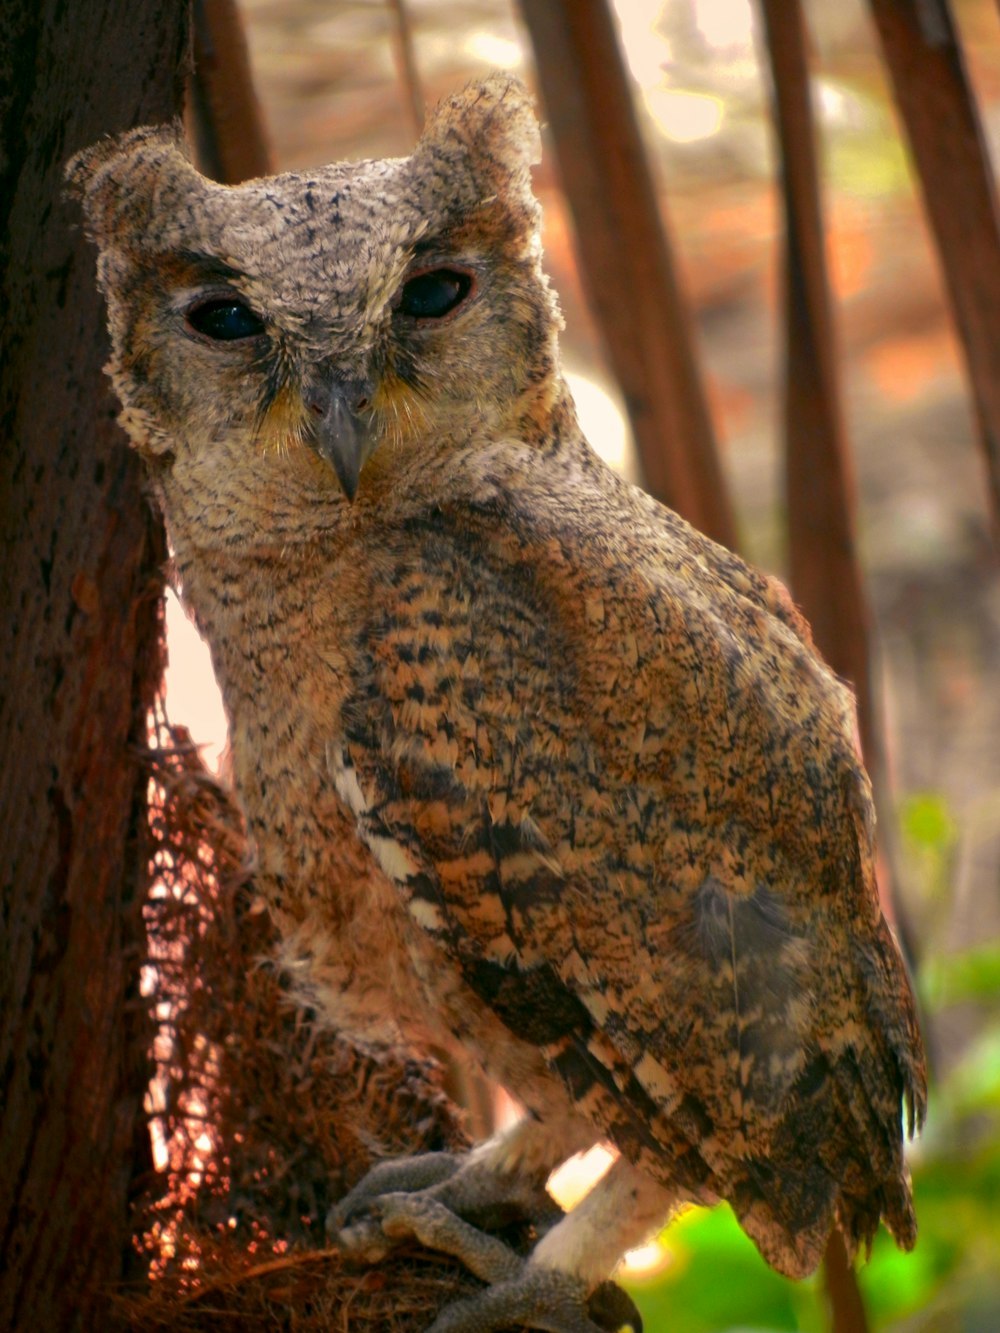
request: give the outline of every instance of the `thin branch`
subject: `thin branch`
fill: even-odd
[[[271,173],[274,167],[261,110],[253,85],[248,49],[242,22],[235,0],[195,0],[193,11],[194,70],[191,76],[188,117],[200,169],[213,179],[228,185]]]
[[[394,17],[393,34],[393,45],[397,68],[405,93],[406,108],[414,137],[418,137],[423,129],[425,110],[425,98],[416,60],[412,24],[405,0],[388,0]]]
[[[785,384],[784,417],[790,580],[793,592],[811,623],[818,647],[834,669],[853,683],[857,694],[862,748],[870,766],[883,771],[883,745],[874,702],[869,635],[870,611],[855,548],[854,485],[841,403],[836,332],[827,274],[819,177],[811,103],[805,28],[799,0],[761,0],[781,163],[785,234]],[[859,1285],[839,1230],[832,1230],[824,1255],[824,1279],[831,1306],[834,1333],[867,1333],[868,1324]],[[888,900],[889,884],[882,882],[879,889]]]
[[[856,1273],[848,1258],[843,1238],[838,1229],[831,1232],[824,1254],[824,1280],[830,1305],[833,1333],[869,1333],[869,1324]]]
[[[834,670],[852,682],[858,696],[863,748],[867,754],[879,747],[874,736],[869,654],[870,615],[855,548],[855,491],[841,403],[836,335],[827,277],[822,216],[803,21],[798,0],[761,0],[772,79],[775,123],[780,150],[785,228],[785,370],[784,415],[790,578],[793,591],[811,623],[818,646]]]

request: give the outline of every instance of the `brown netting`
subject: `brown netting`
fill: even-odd
[[[351,1268],[325,1243],[325,1212],[383,1155],[461,1147],[468,1143],[457,1112],[444,1093],[436,1064],[399,1052],[356,1049],[292,1003],[272,962],[273,927],[256,894],[240,817],[226,789],[208,773],[184,728],[169,726],[161,705],[152,721],[149,892],[146,916],[149,956],[142,987],[157,1031],[153,1052],[157,1071],[148,1106],[160,1167],[146,1183],[136,1207],[134,1238],[144,1278],[119,1296],[124,1325],[133,1329],[417,1330],[425,1328],[444,1303],[478,1286],[462,1268],[424,1252],[396,1253],[373,1269]]]

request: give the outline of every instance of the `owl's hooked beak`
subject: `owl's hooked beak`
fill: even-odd
[[[353,501],[357,492],[360,474],[376,443],[372,422],[365,410],[369,405],[373,389],[368,382],[357,380],[342,380],[330,376],[314,383],[304,394],[305,405],[313,417],[311,444],[318,454],[332,465],[348,500]]]

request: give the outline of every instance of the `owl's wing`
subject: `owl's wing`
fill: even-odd
[[[733,557],[725,578],[670,532],[654,562],[647,548],[548,526],[543,533],[465,507],[439,510],[382,550],[382,597],[361,646],[357,689],[344,708],[343,783],[353,795],[362,835],[401,888],[414,918],[434,936],[467,982],[517,1037],[539,1046],[584,1110],[634,1159],[694,1190],[726,1196],[769,1260],[788,1273],[814,1267],[836,1209],[850,1237],[870,1237],[882,1213],[904,1241],[912,1238],[912,1214],[900,1156],[900,1099],[922,1100],[918,1047],[906,978],[878,908],[872,861],[870,794],[853,749],[851,701],[793,626],[778,615]]]

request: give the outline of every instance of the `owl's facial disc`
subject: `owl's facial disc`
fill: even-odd
[[[310,442],[317,453],[333,466],[347,499],[353,501],[357,491],[361,471],[378,442],[369,408],[374,389],[369,382],[361,380],[342,380],[328,374],[316,379],[305,392],[304,401],[310,415],[312,428]]]

